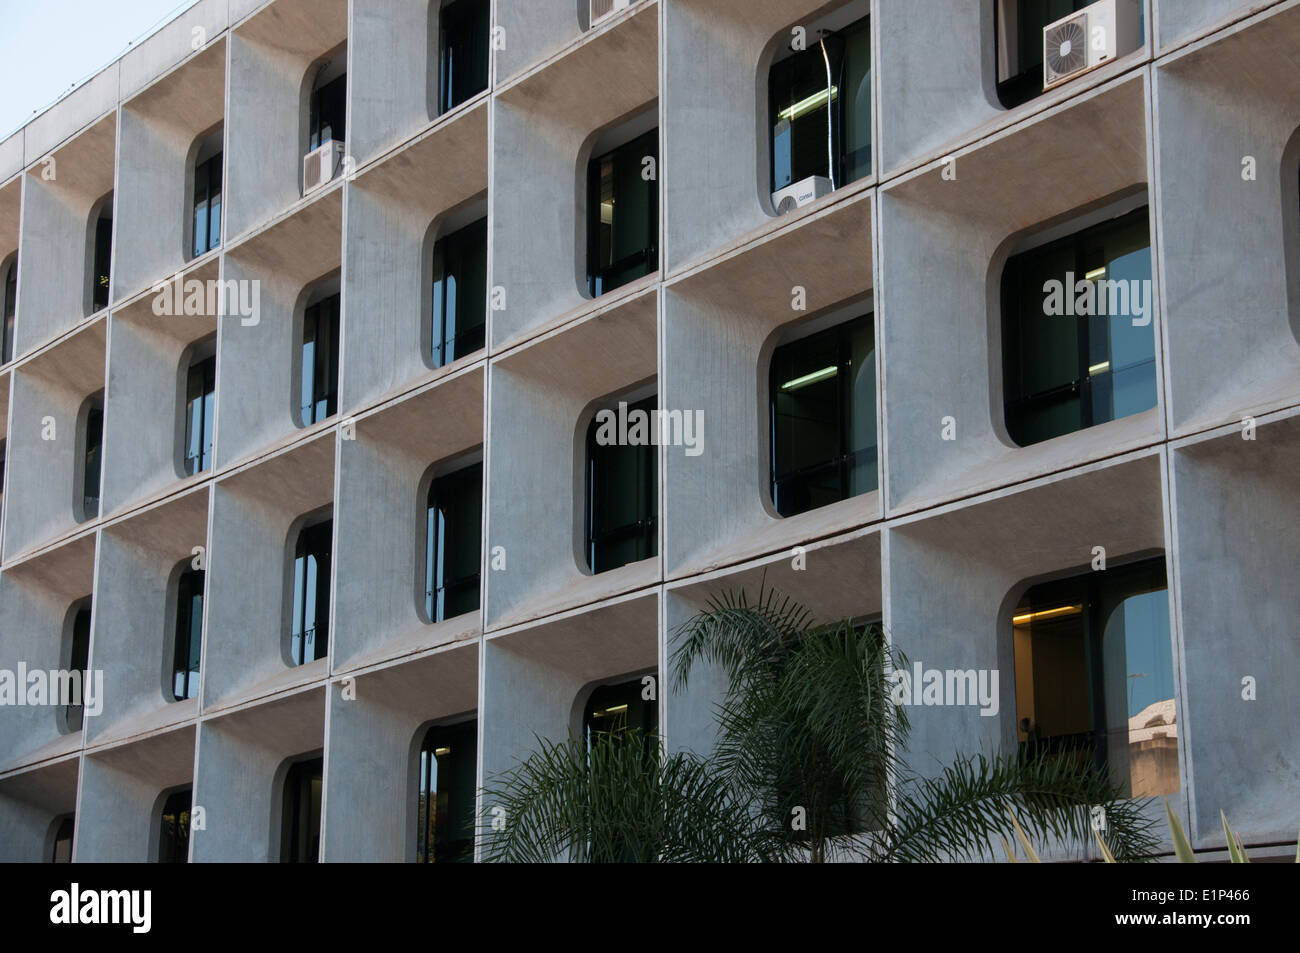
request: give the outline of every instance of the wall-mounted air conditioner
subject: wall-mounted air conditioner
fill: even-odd
[[[822,176],[811,176],[773,193],[772,198],[773,205],[778,214],[783,215],[811,203],[833,191],[830,179]]]
[[[322,187],[332,181],[342,168],[345,144],[337,140],[331,140],[306,154],[303,161],[303,195]]]
[[[605,20],[610,18],[630,6],[633,0],[589,0],[589,24],[592,29]]]
[[[1046,26],[1043,32],[1043,46],[1044,90],[1052,88],[1137,49],[1140,44],[1140,0],[1097,0],[1084,9]]]

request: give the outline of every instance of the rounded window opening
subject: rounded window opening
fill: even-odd
[[[177,473],[182,479],[211,469],[213,462],[216,368],[216,335],[212,334],[189,346],[183,355],[178,370],[181,379],[178,436]]]
[[[659,200],[658,177],[659,149],[658,109],[657,103],[643,113],[594,137],[588,155],[585,196],[586,244],[585,286],[588,297],[595,298],[659,270]]]
[[[779,517],[792,516],[878,489],[875,330],[869,301],[838,310],[785,331],[772,351],[768,371],[768,398],[769,490],[771,506]]]
[[[294,413],[298,427],[308,427],[325,420],[337,413],[341,306],[340,279],[337,272],[312,284],[302,297],[298,353],[296,357],[298,385]]]
[[[3,301],[3,326],[0,330],[0,366],[12,361],[15,355],[15,334],[18,280],[18,256],[14,252],[0,267],[0,273],[3,277],[2,293]]]
[[[174,595],[174,610],[170,652],[166,653],[165,694],[169,701],[177,702],[198,697],[203,629],[206,574],[204,570],[194,568],[192,560],[188,558],[179,562],[172,572],[171,590]]]
[[[477,788],[477,719],[471,716],[468,720],[435,724],[424,730],[418,756],[415,807],[415,859],[417,863],[472,863],[474,859],[475,803]]]
[[[87,397],[79,408],[77,420],[77,466],[75,474],[74,513],[78,522],[87,522],[100,516],[103,433],[104,419],[103,390]]]
[[[481,449],[432,466],[422,481],[427,487],[423,497],[425,526],[420,593],[423,621],[434,623],[479,610],[480,601],[483,463]]]
[[[429,17],[431,46],[435,53],[431,58],[438,68],[430,71],[430,116],[435,118],[452,110],[476,96],[487,88],[489,75],[491,9],[488,0],[431,0]]]
[[[113,217],[114,195],[111,191],[93,204],[89,219],[88,234],[88,282],[86,316],[93,315],[109,306],[111,288],[111,268],[113,237]]]
[[[597,574],[658,556],[658,435],[660,423],[654,382],[598,402],[587,425],[583,466],[584,504],[583,554],[586,571]]]
[[[808,24],[797,24],[779,37],[776,53],[768,72],[769,184],[773,211],[780,215],[810,203],[843,186],[872,174],[871,37],[868,0],[855,0]]]
[[[292,666],[300,666],[325,658],[329,649],[330,600],[333,532],[332,506],[300,519],[290,537],[292,541],[289,589],[290,596],[289,625],[287,644],[288,663]]]
[[[192,147],[191,178],[192,201],[189,208],[188,223],[189,244],[187,258],[194,259],[221,246],[222,233],[223,141],[223,126],[219,126],[198,137]]]
[[[90,676],[89,663],[92,617],[92,596],[86,596],[72,604],[65,617],[61,665],[62,670],[68,674],[66,696],[56,699],[59,703],[59,729],[61,733],[75,733],[82,730],[84,722],[87,680]]]
[[[487,292],[487,207],[485,198],[478,198],[435,220],[431,225],[425,239],[424,318],[422,332],[426,364],[435,369],[482,350],[486,342]]]

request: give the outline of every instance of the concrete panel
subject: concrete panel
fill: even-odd
[[[580,285],[579,274],[586,275],[586,165],[595,133],[654,104],[658,94],[658,6],[642,2],[630,15],[504,91],[493,103],[494,153],[491,190],[494,200],[490,236],[492,272],[488,285],[506,289],[508,307],[494,312],[489,328],[493,349],[503,347],[552,318],[582,306],[587,300],[585,281]]]
[[[69,669],[65,636],[71,607],[80,599],[92,594],[95,553],[95,536],[87,535],[35,558],[6,568],[0,576],[0,668],[17,674],[20,664],[29,672]],[[67,732],[62,708],[55,704],[5,706],[3,712],[5,731],[0,736],[0,771],[17,766],[16,762],[35,763],[75,751],[81,748],[83,731]],[[93,610],[89,668],[95,669]]]
[[[56,818],[75,812],[78,781],[79,756],[71,756],[0,779],[0,860],[7,862],[45,862],[50,860]]]
[[[100,120],[108,113],[117,111],[118,98],[119,63],[115,61],[27,123],[24,129],[25,143],[25,164],[29,166],[37,162],[86,127]]]
[[[1183,53],[1156,70],[1155,96],[1160,198],[1160,235],[1166,312],[1177,319],[1168,323],[1169,413],[1174,435],[1185,435],[1300,401],[1300,264],[1300,191],[1296,190],[1300,161],[1300,70],[1288,53],[1300,39],[1300,8],[1290,5],[1205,47]],[[1245,156],[1253,157],[1255,179],[1246,181]],[[1224,333],[1224,315],[1232,315],[1231,333]]]
[[[666,568],[670,578],[715,568],[822,536],[846,526],[881,518],[879,494],[867,494],[785,520],[777,517],[770,501],[768,363],[777,329],[859,299],[862,313],[872,310],[870,301],[862,298],[872,289],[871,194],[861,193],[848,202],[802,213],[781,230],[669,285],[664,297],[664,343],[663,408],[703,412],[704,431],[698,453],[688,455],[682,447],[665,448],[666,495],[665,530]],[[808,312],[794,311],[798,289],[803,289]]]
[[[228,0],[199,0],[126,52],[120,60],[120,96],[125,100],[131,97],[195,52],[211,45],[228,26]],[[221,55],[224,61],[224,39],[218,41],[223,51]]]
[[[17,176],[22,170],[24,163],[24,134],[21,130],[0,141],[0,182],[7,182]]]
[[[349,152],[361,165],[419,130],[437,116],[436,99],[439,70],[437,47],[439,2],[429,0],[354,0],[348,32],[351,46]]]
[[[121,169],[117,190],[119,211],[115,217],[118,268],[112,273],[116,299],[125,298],[180,270],[192,256],[193,165],[201,135],[224,121],[226,44],[221,40],[125,104],[122,109],[119,142]]]
[[[114,189],[116,124],[115,114],[100,122],[29,170],[25,182],[22,245],[27,253],[20,256],[19,283],[23,290],[22,319],[15,328],[15,354],[25,354],[76,325],[92,308],[91,288],[93,263],[94,229],[91,217],[99,200]]]
[[[481,102],[449,116],[428,133],[358,177],[348,186],[346,199],[348,224],[345,272],[347,311],[343,349],[347,357],[341,387],[341,406],[345,411],[380,398],[430,375],[429,346],[433,242],[440,235],[449,213],[458,213],[464,204],[487,191],[487,103]]]
[[[1204,33],[1229,21],[1240,19],[1277,4],[1280,0],[1153,0],[1158,24],[1160,48],[1166,48]]]
[[[80,412],[86,398],[104,388],[106,319],[100,318],[82,327],[79,332],[13,372],[12,431],[7,438],[7,483],[5,489],[9,504],[5,536],[5,556],[8,560],[36,546],[76,531],[83,521],[82,502],[77,496],[83,462],[79,457],[83,444],[79,434]]]
[[[289,535],[298,520],[333,503],[335,436],[330,432],[219,481],[214,488],[205,610],[203,708],[226,707],[325,676],[329,668],[324,658],[296,667],[289,665],[290,600],[294,542]]]
[[[1300,708],[1292,688],[1300,676],[1300,645],[1293,622],[1300,600],[1295,587],[1277,585],[1271,578],[1275,565],[1292,563],[1300,518],[1295,475],[1300,464],[1300,420],[1291,416],[1260,424],[1253,442],[1241,439],[1239,427],[1178,447],[1171,453],[1174,532],[1177,542],[1178,606],[1184,658],[1187,777],[1193,782],[1192,831],[1197,846],[1224,846],[1220,810],[1246,843],[1291,841],[1297,823],[1294,793],[1300,783]],[[1247,701],[1245,679],[1250,678],[1255,688]]]
[[[485,621],[491,630],[660,581],[659,558],[647,559],[592,576],[582,554],[585,449],[587,412],[593,403],[656,377],[656,296],[643,295],[541,338],[492,363],[490,373],[489,440],[492,446],[512,448],[509,453],[487,456],[487,548],[504,547],[506,570],[487,572]]]
[[[196,729],[191,725],[129,744],[100,751],[85,757],[82,765],[77,862],[155,862],[158,858],[161,797],[166,790],[192,784]]]
[[[495,68],[497,83],[502,83],[524,69],[557,52],[582,34],[584,24],[579,19],[580,4],[572,0],[496,0],[494,25],[505,31],[505,48],[497,53]]]
[[[339,496],[337,574],[337,613],[333,625],[333,671],[341,671],[478,635],[481,627],[478,611],[430,624],[423,617],[425,526],[427,475],[432,465],[449,461],[483,444],[483,399],[485,370],[481,364],[464,370],[355,423],[354,438],[339,441]]]
[[[329,814],[324,825],[329,834],[323,846],[323,859],[350,862],[398,862],[415,860],[419,747],[430,722],[461,718],[477,708],[478,646],[474,644],[438,652],[401,665],[381,669],[355,679],[355,699],[343,700],[337,685],[329,690]]]
[[[315,688],[205,722],[200,725],[195,774],[194,803],[205,807],[207,830],[191,832],[191,860],[195,862],[272,862],[279,861],[283,782],[288,760],[320,751],[324,745],[325,689]]]
[[[107,527],[101,535],[97,584],[96,637],[101,649],[99,668],[104,672],[105,698],[104,714],[89,723],[87,739],[96,745],[128,738],[196,717],[198,710],[198,699],[175,701],[171,692],[177,612],[175,588],[180,564],[192,565],[195,548],[207,548],[209,489],[201,488]]]
[[[1053,226],[1140,189],[1147,176],[1143,80],[1140,75],[1077,99],[1068,110],[1053,112],[955,157],[955,178],[945,178],[945,165],[935,165],[882,190],[880,200],[881,256],[877,300],[883,368],[887,513],[901,512],[1004,485],[1154,442],[1163,436],[1163,423],[1156,409],[1026,447],[1016,447],[1006,434],[1002,393],[1000,273],[1015,242],[1032,229]],[[943,439],[946,417],[955,418],[955,440]],[[1155,306],[1151,317],[1159,350],[1161,315]]]

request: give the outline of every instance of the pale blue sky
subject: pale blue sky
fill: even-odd
[[[132,43],[191,4],[195,0],[0,0],[0,89],[5,90],[0,100],[0,139],[8,136],[58,97],[118,57]]]

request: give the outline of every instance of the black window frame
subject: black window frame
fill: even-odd
[[[438,115],[445,114],[473,98],[487,88],[490,51],[490,4],[485,0],[450,0],[441,4],[438,13],[439,35],[438,58]],[[460,70],[456,66],[467,58],[469,62],[468,69]]]
[[[323,789],[323,756],[298,760],[289,765],[284,777],[282,793],[281,834],[280,858],[282,863],[318,863],[320,850],[321,800]],[[316,832],[309,831],[314,819]]]
[[[429,622],[434,623],[479,610],[481,571],[481,537],[483,465],[480,461],[431,478],[426,496],[424,599],[424,611]],[[444,556],[447,539],[467,528],[447,525],[469,516],[468,528],[476,544],[474,571],[449,579],[445,575],[449,562]],[[474,604],[455,600],[456,610],[448,612],[448,603],[455,592]],[[462,508],[470,498],[476,502],[470,513],[462,512]]]
[[[430,314],[430,360],[434,368],[444,367],[458,359],[485,348],[487,301],[487,220],[485,216],[436,240],[432,251],[432,304]],[[460,285],[470,283],[469,294],[462,294]],[[448,298],[455,314],[449,313]]]
[[[1145,250],[1151,255],[1150,206],[1145,204],[1008,257],[1000,278],[1003,420],[1008,435],[1018,447],[1030,446],[1139,413],[1102,417],[1096,414],[1094,404],[1099,385],[1113,389],[1114,364],[1110,343],[1109,315],[1044,317],[1044,293],[1038,263],[1059,251],[1073,251],[1073,272],[1076,281],[1089,275],[1090,256],[1107,236],[1141,225],[1147,229]],[[1026,362],[1022,341],[1025,320],[1076,321],[1076,374],[1071,381],[1029,394],[1022,394],[1017,378]],[[1035,414],[1060,402],[1078,400],[1080,426],[1035,437],[1027,431]],[[1153,314],[1147,329],[1152,337],[1152,357],[1125,367],[1126,371],[1149,363],[1152,369],[1152,402],[1145,410],[1158,406],[1155,325]],[[1108,359],[1099,362],[1098,337],[1104,330]],[[1063,294],[1074,300],[1075,290],[1068,287]],[[1150,263],[1152,281],[1156,263]]]
[[[416,863],[474,863],[475,799],[477,788],[477,719],[432,725],[423,734],[417,764],[416,824]],[[464,785],[466,771],[469,779],[468,791]],[[443,779],[450,782],[444,787]]]
[[[176,608],[173,632],[173,657],[171,671],[171,700],[177,702],[198,697],[199,677],[200,673],[206,576],[205,570],[195,568],[186,560],[176,578]]]
[[[300,346],[299,388],[298,409],[301,426],[308,427],[334,416],[337,412],[338,397],[339,351],[341,315],[340,311],[341,295],[337,292],[323,297],[304,308]],[[322,349],[319,345],[323,338],[328,341],[328,349]]]
[[[80,470],[77,481],[78,493],[78,510],[81,515],[80,522],[86,522],[95,519],[100,515],[102,486],[104,405],[102,391],[85,398],[79,416],[79,426]]]
[[[332,573],[333,514],[305,523],[296,534],[290,570],[291,606],[289,616],[289,657],[291,665],[297,667],[328,656],[330,628],[329,604]],[[314,559],[316,564],[314,592],[308,581],[307,559]],[[310,598],[314,625],[306,627]],[[307,650],[308,642],[313,650],[309,659]]]
[[[347,101],[347,71],[322,84],[319,79],[331,68],[328,63],[318,73],[309,97],[308,127],[308,153],[331,141],[346,142]]]
[[[587,166],[587,255],[586,259],[587,289],[590,296],[596,298],[657,271],[659,267],[659,201],[658,178],[659,154],[659,130],[657,125],[627,142],[592,157]],[[646,231],[643,246],[608,264],[602,263],[605,258],[601,216],[603,171],[608,163],[611,177],[616,176],[615,167],[619,162],[636,166],[638,178],[645,184],[647,209]],[[654,158],[654,175],[646,179],[644,173],[644,158]],[[619,196],[613,193],[617,185],[611,183],[611,204],[616,204]]]
[[[627,403],[627,415],[639,409],[649,413],[649,442],[642,445],[600,445],[597,439],[600,411],[594,414],[587,428],[584,467],[584,552],[587,569],[594,575],[658,555],[658,439],[652,439],[658,428],[658,393]],[[635,489],[640,495],[635,509],[638,517],[635,521],[611,527],[604,527],[598,511],[600,500],[605,498],[602,481],[608,481],[606,464],[613,454],[636,454],[640,461],[639,481]],[[605,548],[631,539],[636,555],[622,561],[603,558]],[[617,412],[618,402],[601,408]]]
[[[769,493],[773,509],[780,517],[787,518],[879,489],[879,434],[876,422],[878,380],[876,374],[874,310],[868,309],[863,313],[813,333],[777,344],[768,365],[768,393]],[[811,348],[830,340],[836,353],[836,445],[834,454],[824,461],[789,472],[778,472],[781,443],[779,400],[784,387],[780,371],[783,357],[788,353]],[[872,383],[872,405],[868,408],[858,408],[854,401],[852,333],[860,328],[870,328],[873,345],[869,355]],[[814,479],[833,469],[838,474],[839,492],[835,499],[814,506],[808,489]],[[854,447],[851,432],[854,414],[863,413],[870,419],[875,441],[868,447]],[[859,466],[873,476],[870,487],[852,492],[852,471]],[[792,490],[783,489],[793,482]]]
[[[160,809],[159,822],[159,837],[157,849],[157,863],[188,863],[192,802],[192,788],[187,787],[172,792],[166,796]]]

